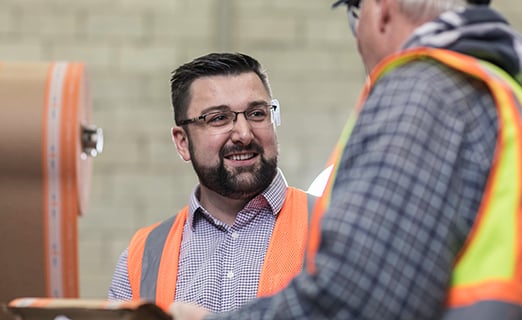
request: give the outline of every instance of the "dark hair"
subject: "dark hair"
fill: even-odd
[[[271,97],[271,92],[266,72],[263,70],[261,64],[255,59],[245,54],[237,53],[211,53],[197,58],[192,61],[182,65],[172,72],[170,81],[171,89],[171,98],[174,114],[174,119],[176,124],[187,116],[187,111],[190,100],[190,88],[195,79],[208,76],[231,75],[238,75],[244,73],[253,72],[259,77]]]

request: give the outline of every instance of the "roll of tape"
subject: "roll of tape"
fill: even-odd
[[[0,300],[8,301],[14,297],[27,296],[78,297],[78,283],[77,222],[78,216],[86,212],[92,173],[92,157],[101,152],[103,144],[102,131],[92,124],[92,106],[86,70],[84,63],[62,62],[37,63],[17,62],[2,62],[0,66],[0,148],[2,155],[0,159],[0,210],[5,221],[0,224],[0,253],[5,256],[0,259],[0,296]]]

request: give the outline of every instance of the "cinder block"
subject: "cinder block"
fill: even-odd
[[[131,71],[144,72],[164,71],[172,68],[173,61],[176,61],[178,50],[170,44],[130,45],[126,44],[120,48],[120,51],[118,59],[118,65],[121,70],[127,70]]]
[[[53,39],[46,48],[46,52],[48,52],[48,59],[55,61],[81,61],[86,64],[89,74],[89,78],[92,79],[92,77],[98,78],[97,73],[105,71],[111,68],[116,56],[116,50],[109,42],[105,43],[84,41],[80,39],[65,40]]]
[[[92,41],[108,40],[106,39],[125,41],[136,41],[141,40],[146,37],[145,22],[146,13],[144,12],[130,10],[126,10],[122,8],[118,8],[113,10],[99,11],[86,11],[85,22],[85,36]]]
[[[11,32],[11,35],[14,31],[15,12],[10,8],[8,6],[4,6],[2,11],[0,11],[0,37],[4,38],[4,39],[8,37]]]
[[[156,10],[150,14],[149,18],[151,27],[150,34],[154,41],[169,39],[175,42],[181,39],[193,39],[201,41],[211,41],[216,20],[210,11],[208,7],[203,6],[197,9],[188,10],[179,6],[173,10]]]
[[[45,60],[44,52],[44,48],[40,41],[41,40],[27,39],[21,38],[23,39],[12,40],[8,40],[2,41],[1,45],[0,56],[0,60],[9,61],[34,61]]]
[[[17,12],[19,13],[15,24],[16,28],[15,33],[19,34],[28,39],[37,38],[51,39],[59,37],[60,38],[69,39],[78,35],[78,24],[77,22],[79,17],[75,11],[66,9],[67,7],[57,10],[54,8],[46,6],[40,3],[30,7],[23,7]]]
[[[274,12],[268,15],[261,15],[257,12],[246,11],[239,15],[236,22],[234,30],[237,42],[245,45],[254,47],[267,46],[274,48],[281,46],[285,47],[294,46],[299,43],[299,21],[297,17]]]

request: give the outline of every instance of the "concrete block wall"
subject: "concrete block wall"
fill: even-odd
[[[47,61],[62,60],[87,62],[92,90],[94,121],[105,133],[105,152],[94,161],[92,187],[88,211],[79,221],[80,295],[85,298],[105,297],[117,258],[136,229],[165,218],[175,213],[184,205],[196,182],[191,165],[182,161],[177,155],[169,135],[172,124],[172,114],[169,98],[169,73],[179,65],[210,51],[237,51],[247,53],[259,59],[268,71],[274,95],[281,101],[283,125],[279,128],[280,164],[290,184],[305,189],[322,169],[363,84],[364,72],[348,27],[344,10],[330,10],[330,0],[99,0],[0,0],[0,60]],[[507,0],[494,0],[494,6],[504,13],[518,29],[522,31],[522,8]]]

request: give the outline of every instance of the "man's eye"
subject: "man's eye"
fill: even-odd
[[[248,113],[248,117],[253,120],[259,119],[263,119],[265,118],[267,114],[266,110],[260,109],[256,109],[254,110],[253,110]]]
[[[214,113],[212,114],[208,114],[206,117],[206,122],[210,124],[217,124],[225,122],[227,122],[231,116],[226,113]]]

